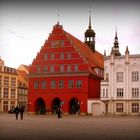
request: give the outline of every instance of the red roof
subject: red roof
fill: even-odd
[[[89,67],[88,68],[89,72],[94,75],[99,77],[103,77],[99,75],[95,72],[94,68],[98,68],[96,67],[103,69],[104,67],[104,59],[102,54],[95,50],[95,52],[94,52],[90,49],[86,43],[84,43],[78,39],[67,32],[65,31],[66,34],[68,38],[72,41],[75,46],[75,48],[76,46],[78,51],[79,49],[79,51],[84,58],[87,62]]]
[[[78,39],[67,32],[65,30],[65,32],[67,36],[73,43],[73,45],[74,43],[76,48],[77,46],[77,50],[79,50],[82,55],[87,61],[91,67],[99,67],[103,69],[104,65],[103,67],[103,55],[97,51],[93,52],[92,51],[88,46],[88,45],[84,43]]]

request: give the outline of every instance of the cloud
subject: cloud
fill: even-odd
[[[16,34],[16,32],[11,29],[9,29],[8,32],[12,34]]]

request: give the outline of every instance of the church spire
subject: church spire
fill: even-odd
[[[117,27],[116,29],[115,38],[114,42],[114,46],[115,48],[119,48],[119,47],[118,44],[119,46],[118,40],[117,31]]]
[[[119,51],[119,45],[117,31],[117,27],[116,29],[114,41],[113,51],[115,56],[120,56],[121,54]]]
[[[91,11],[89,11],[89,26],[88,26],[90,30],[92,28],[91,23]]]
[[[91,21],[91,12],[89,9],[89,24],[88,28],[85,33],[85,42],[94,53],[95,51],[95,33],[93,29],[92,30]]]
[[[57,20],[57,24],[59,25],[60,15],[59,14],[59,10],[58,8]]]

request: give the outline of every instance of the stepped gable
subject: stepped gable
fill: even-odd
[[[103,69],[103,55],[96,51],[93,53],[91,49],[90,49],[86,43],[84,43],[64,30],[63,31],[63,26],[58,23],[57,24],[53,26],[52,34],[51,32],[49,35],[48,40],[45,41],[44,45],[41,49],[39,53],[38,53],[36,57],[33,61],[31,66],[34,65],[36,60],[41,60],[40,56],[38,55],[43,54],[46,52],[52,52],[53,49],[53,52],[56,48],[57,50],[57,52],[62,52],[61,48],[64,48],[65,46],[69,46],[66,51],[65,49],[62,50],[68,52],[69,49],[72,48],[80,54],[81,58],[81,60],[82,58],[84,63],[88,65],[88,69],[89,73],[90,73],[96,76],[100,76],[98,75],[97,75],[93,68],[97,68],[96,67]],[[64,41],[63,47],[61,47],[61,41]],[[55,42],[55,47],[52,47],[52,42]],[[42,59],[42,61],[46,61],[44,60]],[[43,59],[43,56],[42,57]]]

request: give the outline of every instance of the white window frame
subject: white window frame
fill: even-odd
[[[64,72],[64,65],[60,65],[60,72]]]
[[[56,89],[56,80],[51,80],[51,87],[52,89]]]
[[[70,53],[68,53],[67,56],[68,59],[71,59],[72,58],[72,54]]]
[[[34,89],[38,89],[39,87],[39,82],[38,81],[34,81]]]
[[[116,103],[116,112],[118,113],[122,113],[124,110],[124,104],[122,103]]]
[[[76,88],[82,88],[82,80],[76,80]]]
[[[54,72],[55,67],[53,66],[55,65],[51,65],[50,68],[50,72]]]
[[[78,72],[79,68],[79,65],[75,64],[77,65],[74,65],[74,72]]]
[[[47,82],[46,81],[42,81],[41,83],[41,87],[42,89],[46,89],[47,87]]]
[[[139,72],[137,71],[132,71],[132,82],[139,81]]]
[[[132,103],[131,108],[131,112],[134,113],[139,113],[139,103]]]
[[[60,59],[64,59],[64,53],[60,53]]]
[[[44,56],[44,60],[47,60],[48,58],[48,53],[45,53]]]
[[[123,72],[117,72],[116,75],[117,82],[123,82]]]
[[[117,98],[123,98],[124,94],[124,92],[123,88],[117,88]]]
[[[139,96],[139,88],[132,88],[132,98],[138,98]]]
[[[44,66],[43,72],[44,70],[44,72],[48,72],[48,66]]]
[[[62,88],[60,89],[64,88],[64,80],[59,80],[58,87],[58,88]]]
[[[55,58],[55,54],[53,53],[51,53],[50,58],[52,60],[56,59]]]
[[[9,97],[9,88],[5,87],[3,90],[3,97],[4,99],[8,99]]]
[[[74,88],[74,80],[68,80],[68,88]]]

